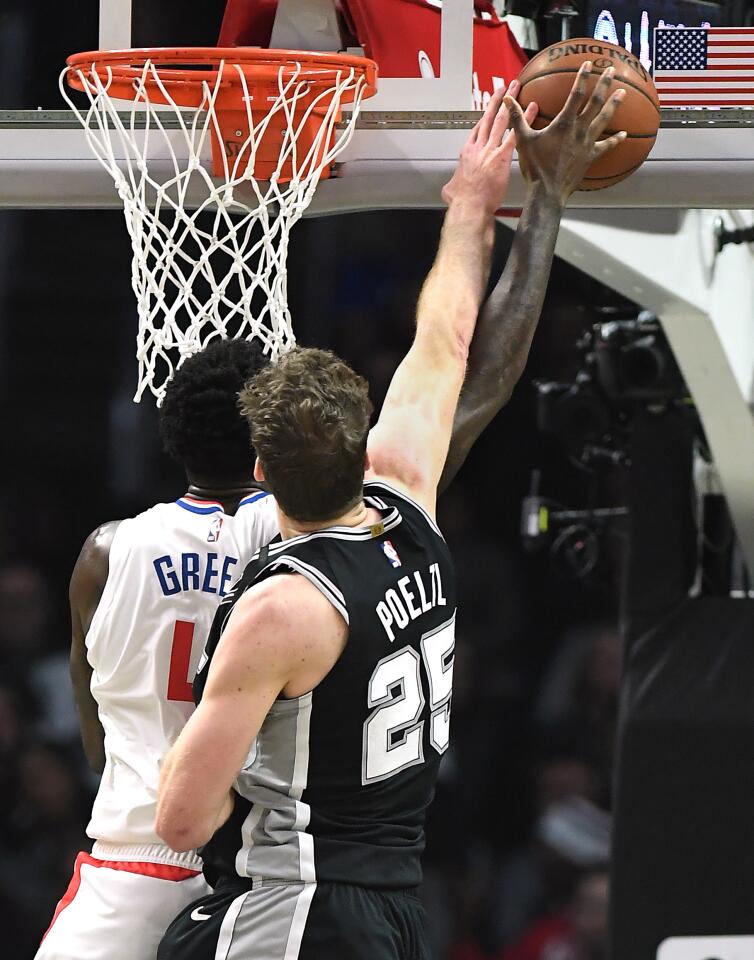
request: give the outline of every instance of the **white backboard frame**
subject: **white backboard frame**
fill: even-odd
[[[98,49],[123,49],[132,46],[132,5],[131,0],[99,0],[99,29],[98,33],[99,41]]]

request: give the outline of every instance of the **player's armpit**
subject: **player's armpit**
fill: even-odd
[[[97,704],[91,692],[92,668],[87,658],[86,637],[106,583],[109,570],[109,553],[113,538],[120,521],[112,521],[99,526],[85,541],[72,573],[69,590],[72,635],[70,655],[70,672],[85,754],[90,767],[97,773],[102,772],[105,763],[104,742],[104,732],[99,719]]]
[[[161,766],[156,833],[176,851],[192,850],[206,843],[232,812],[229,796],[232,785],[246,761],[254,741],[271,706],[279,696],[294,697],[307,692],[329,672],[343,649],[347,629],[344,621],[319,591],[300,575],[281,574],[254,586],[238,601],[210,663],[203,698]]]

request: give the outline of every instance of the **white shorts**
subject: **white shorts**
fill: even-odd
[[[202,874],[184,867],[144,861],[101,860],[83,852],[78,855],[69,887],[57,906],[52,922],[36,954],[36,960],[154,960],[158,945],[168,925],[189,903],[212,892]]]

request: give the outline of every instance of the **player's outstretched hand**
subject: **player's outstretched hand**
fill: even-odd
[[[610,94],[614,73],[612,66],[603,72],[591,95],[587,95],[588,80],[591,74],[591,62],[587,61],[581,67],[564,107],[548,126],[540,130],[533,129],[526,113],[510,94],[506,95],[505,102],[516,137],[520,167],[523,175],[530,183],[541,182],[547,191],[564,203],[576,188],[593,162],[626,138],[625,130],[600,140],[625,93],[621,88]]]
[[[480,205],[492,215],[502,205],[508,186],[512,157],[516,145],[514,131],[510,129],[511,119],[507,102],[514,102],[520,88],[518,81],[513,81],[506,89],[500,88],[491,98],[485,112],[472,131],[461,153],[458,165],[452,178],[443,190],[443,198],[446,203],[467,202]],[[518,108],[527,126],[536,114],[536,108],[533,104],[525,113]]]

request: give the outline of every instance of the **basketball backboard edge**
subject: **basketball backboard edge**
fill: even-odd
[[[449,177],[465,137],[479,114],[471,109],[472,45],[472,0],[458,0],[441,6],[441,70],[437,79],[381,79],[378,95],[363,105],[356,134],[338,163],[335,178],[320,185],[309,213],[317,215],[372,209],[441,207],[440,188]],[[571,205],[576,208],[649,207],[750,209],[754,204],[751,184],[754,180],[754,110],[696,111],[664,111],[663,125],[651,157],[633,177],[607,190],[575,195]],[[76,118],[68,110],[0,111],[0,207],[117,207],[120,202],[109,178],[92,157]],[[333,49],[337,46],[332,0],[280,0],[271,45],[286,48]],[[100,0],[99,47],[116,50],[131,45],[131,0]],[[514,208],[523,202],[523,185],[516,168],[507,202]]]

